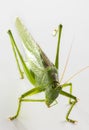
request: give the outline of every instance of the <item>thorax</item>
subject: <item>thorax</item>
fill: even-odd
[[[46,68],[45,67],[44,73],[40,76],[42,77],[37,76],[39,77],[36,77],[36,86],[39,87],[37,86],[43,87],[43,88],[48,86],[48,85],[53,83],[55,88],[57,81],[58,83],[58,70],[54,67],[56,66],[50,66]]]

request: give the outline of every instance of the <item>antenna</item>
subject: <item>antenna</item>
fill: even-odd
[[[75,73],[71,76],[70,77],[70,78],[65,81],[64,84],[71,80],[72,79],[80,73],[85,70],[89,68],[89,66],[87,66],[81,69],[77,72]]]
[[[69,61],[70,55],[72,48],[72,43],[68,54],[64,68],[63,72],[62,73],[61,77],[59,81],[61,83],[64,77],[64,75],[66,71]]]

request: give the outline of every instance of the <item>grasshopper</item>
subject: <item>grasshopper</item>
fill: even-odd
[[[66,115],[66,119],[68,122],[75,123],[76,121],[77,120],[70,119],[69,116],[71,112],[73,107],[74,107],[78,100],[76,96],[72,95],[72,83],[68,82],[61,84],[58,74],[59,64],[59,57],[60,41],[61,37],[62,29],[63,26],[61,24],[59,25],[57,30],[58,32],[58,39],[56,55],[55,61],[54,65],[48,58],[37,43],[35,41],[27,29],[20,20],[18,17],[16,20],[16,27],[21,39],[23,42],[23,47],[26,53],[26,62],[25,60],[20,52],[12,34],[11,30],[8,30],[8,32],[10,39],[12,47],[17,64],[20,75],[23,80],[24,76],[24,72],[30,82],[34,87],[34,88],[22,94],[19,99],[17,111],[15,115],[11,117],[10,116],[10,120],[17,118],[21,109],[22,102],[43,102],[48,106],[46,107],[51,107],[53,103],[56,103],[56,100],[57,98],[60,94],[64,96],[69,98],[69,101],[70,107]],[[30,96],[40,93],[44,91],[45,95],[44,99],[29,99],[26,97]],[[66,87],[68,87],[70,88],[70,92],[68,93],[62,89]],[[21,64],[22,64],[23,70],[23,72],[21,68]]]

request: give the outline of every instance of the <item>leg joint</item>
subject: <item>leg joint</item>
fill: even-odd
[[[72,86],[72,83],[69,83],[70,86]]]
[[[22,96],[21,95],[18,99],[20,103],[22,99]]]

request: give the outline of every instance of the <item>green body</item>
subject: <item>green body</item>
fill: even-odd
[[[72,95],[72,84],[70,83],[60,84],[58,75],[59,61],[59,55],[60,41],[62,29],[62,25],[59,25],[58,28],[58,42],[56,56],[55,60],[55,64],[52,63],[44,53],[37,43],[35,41],[31,35],[26,28],[19,19],[18,17],[16,20],[16,24],[17,30],[23,42],[23,46],[25,51],[26,57],[26,59],[23,58],[16,44],[12,34],[10,30],[9,29],[8,33],[10,37],[11,42],[13,50],[16,60],[19,72],[20,72],[21,78],[24,78],[24,74],[25,72],[25,74],[30,82],[33,84],[34,88],[23,94],[21,96],[19,99],[19,103],[17,111],[15,116],[9,118],[11,119],[11,120],[16,118],[19,114],[22,102],[45,102],[48,107],[50,107],[53,102],[56,101],[56,100],[59,95],[60,94],[64,96],[69,97],[69,102],[71,105],[71,106],[66,116],[66,120],[70,122],[74,123],[75,121],[71,119],[69,119],[69,115],[73,107],[77,101],[77,99],[76,97]],[[44,99],[36,99],[38,100],[32,99],[27,99],[26,97],[39,93],[41,92],[45,92],[45,96]],[[70,88],[70,93],[68,93],[62,90],[62,88],[66,87],[69,86]],[[23,71],[21,70],[20,63],[22,64],[23,70]],[[71,99],[75,100],[71,102]],[[22,72],[24,71],[24,73]]]

